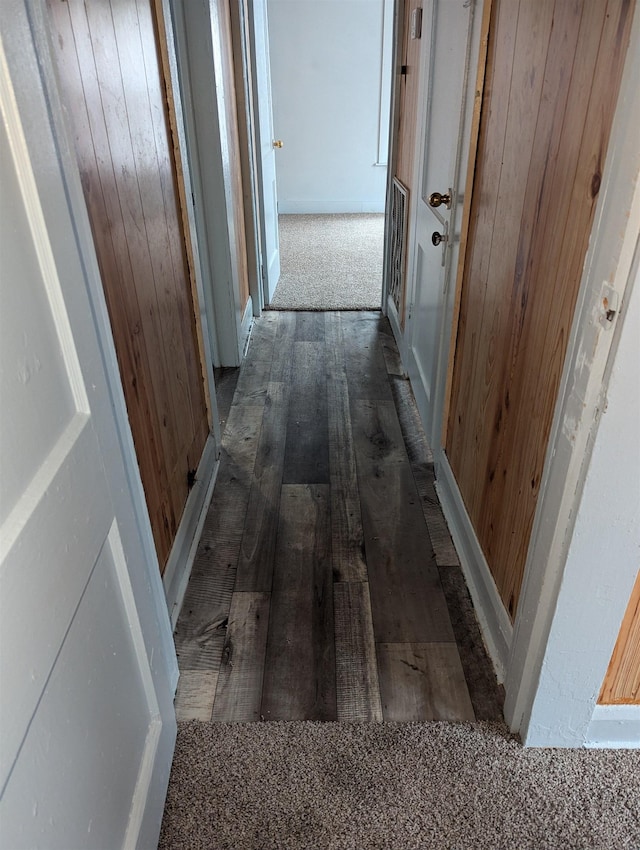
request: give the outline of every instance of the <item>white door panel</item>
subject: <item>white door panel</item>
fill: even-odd
[[[140,663],[147,662],[136,651],[134,636],[140,625],[130,623],[119,577],[126,577],[126,562],[115,565],[122,552],[115,523],[98,559],[49,678],[34,722],[29,730],[2,803],[11,814],[1,834],[5,847],[25,846],[21,836],[24,824],[30,824],[31,847],[68,848],[134,846],[135,827],[127,838],[129,814],[148,746],[155,749],[155,720],[159,712],[152,688],[150,705],[143,678],[150,679],[148,668],[144,677]],[[75,783],[73,817],[69,811],[67,776]],[[101,804],[96,806],[96,794]]]
[[[2,482],[0,525],[0,846],[15,848],[88,848],[155,846],[176,732],[172,701],[177,671],[169,623],[124,405],[77,169],[64,131],[47,38],[45,10],[37,0],[8,0],[2,22],[0,52],[0,251],[2,258],[0,285],[0,474]]]
[[[465,75],[474,18],[474,4],[461,0],[432,0],[424,4],[423,14],[421,87],[420,102],[425,104],[418,121],[418,183],[420,190],[414,209],[414,220],[410,238],[412,260],[409,275],[409,314],[406,331],[408,343],[408,370],[424,426],[429,440],[434,447],[439,437],[441,401],[438,397],[448,351],[448,330],[445,324],[447,289],[457,261],[461,208],[458,203],[458,182],[465,179],[460,166],[465,124]],[[444,194],[452,190],[451,209],[444,205],[433,209],[427,199],[434,191]],[[437,247],[432,242],[434,232],[445,238]]]
[[[256,120],[256,132],[258,151],[257,164],[259,187],[258,196],[264,280],[264,304],[270,303],[280,276],[280,263],[276,171],[276,154],[272,107],[267,10],[267,0],[249,0],[248,6],[251,31],[251,52],[254,76],[254,112]]]

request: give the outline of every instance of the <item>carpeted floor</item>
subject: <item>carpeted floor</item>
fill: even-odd
[[[496,850],[623,850],[640,847],[640,755],[639,751],[586,750],[525,750],[500,725],[439,723],[409,724],[267,723],[227,725],[194,722],[180,725],[160,843],[165,850],[226,850]]]
[[[270,305],[270,309],[287,310],[324,310],[379,309],[381,302],[384,220],[383,214],[342,214],[338,215],[279,215],[281,276]]]

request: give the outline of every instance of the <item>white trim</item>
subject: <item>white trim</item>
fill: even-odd
[[[505,718],[513,730],[519,730],[526,742],[536,742],[548,725],[531,719],[539,687],[552,624],[559,603],[560,591],[577,511],[589,463],[593,441],[605,400],[608,377],[621,328],[618,316],[608,333],[598,319],[602,310],[603,280],[617,295],[623,305],[640,231],[640,149],[637,142],[637,117],[640,112],[640,16],[636,14],[609,144],[603,178],[552,426],[515,626],[512,652],[506,684]],[[571,663],[573,687],[571,696],[567,690],[554,701],[553,711],[557,718],[565,718],[562,732],[557,721],[554,740],[565,746],[583,745],[596,693],[600,690],[610,653],[595,663],[592,651],[572,654],[564,663]],[[607,600],[608,620],[583,617],[574,624],[583,636],[583,646],[612,648],[629,596],[622,581]],[[584,564],[580,584],[588,588],[590,576],[603,568],[601,562]],[[529,727],[535,730],[535,740],[529,736]]]
[[[394,334],[399,348],[403,364],[406,362],[402,348],[404,344],[403,337],[395,308],[391,299],[388,295],[389,291],[391,271],[391,242],[392,238],[390,214],[393,191],[393,182],[396,168],[397,156],[397,144],[396,140],[399,124],[400,64],[399,60],[402,54],[402,43],[404,4],[398,0],[394,0],[392,26],[392,56],[389,119],[389,129],[387,179],[385,202],[385,220],[383,266],[383,275],[381,299],[381,309],[384,315],[393,308],[395,314],[395,321]]]
[[[434,452],[436,472],[436,490],[457,551],[487,649],[494,665],[499,682],[503,682],[506,674],[513,635],[513,628],[496,586],[467,512],[454,476],[444,451]]]
[[[326,200],[304,200],[298,201],[290,199],[278,202],[278,209],[279,215],[296,214],[300,215],[309,214],[317,215],[324,214],[379,214],[385,212],[385,203],[378,200],[368,201],[357,198],[352,199]]]
[[[393,64],[394,0],[382,0],[381,23],[380,63],[379,92],[377,157],[373,167],[386,167],[388,159],[390,107],[391,94],[394,82]]]
[[[186,202],[186,211],[194,266],[193,272],[195,276],[197,301],[193,308],[197,312],[196,319],[200,324],[205,352],[205,362],[203,366],[206,377],[213,435],[217,446],[221,444],[221,436],[213,371],[213,353],[216,349],[215,327],[208,319],[203,278],[203,264],[198,239],[194,206]],[[162,0],[162,11],[168,58],[177,135],[183,184],[186,198],[193,197],[193,189],[187,143],[187,139],[177,59],[177,55],[170,0]]]
[[[216,443],[213,437],[209,435],[196,474],[196,481],[188,496],[183,513],[163,576],[163,583],[172,629],[175,628],[186,590],[216,479],[219,465]]]
[[[247,349],[254,318],[253,301],[252,297],[250,296],[245,307],[245,309],[239,333],[239,348],[241,353],[241,357],[243,358]]]
[[[220,32],[218,17],[219,11],[213,0],[202,3],[183,3],[176,0],[162,0],[166,8],[165,21],[172,23],[177,75],[184,104],[183,112],[185,131],[186,158],[191,172],[195,213],[195,225],[200,242],[201,276],[208,323],[215,334],[208,337],[213,341],[212,356],[215,366],[240,366],[241,352],[239,345],[241,318],[238,263],[235,249],[236,239],[230,154],[226,131],[225,93],[223,83],[223,60],[218,39]]]
[[[592,718],[587,731],[585,746],[595,748],[640,748],[640,705],[597,705],[594,710]]]
[[[395,304],[391,295],[387,295],[386,314],[391,326],[398,348],[402,364],[406,374],[406,370],[405,366],[406,360],[406,340],[401,330],[399,316]]]

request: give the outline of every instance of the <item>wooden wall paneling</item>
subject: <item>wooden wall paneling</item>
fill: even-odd
[[[166,457],[169,462],[168,500],[170,505],[170,528],[173,536],[176,531],[188,493],[186,471],[190,468],[187,454],[196,429],[188,383],[187,361],[179,314],[181,293],[186,281],[186,272],[181,249],[178,257],[173,257],[163,189],[163,168],[168,168],[171,182],[171,165],[168,159],[166,124],[163,128],[166,156],[158,158],[151,101],[159,96],[158,62],[155,58],[155,75],[147,79],[136,4],[121,3],[111,16],[122,80],[122,104],[125,114],[109,121],[110,137],[118,133],[125,119],[131,146],[131,196],[128,200],[137,231],[127,235],[128,244],[137,239],[133,252],[135,259],[134,275],[140,269],[144,277],[143,285],[155,307],[158,326],[158,348],[154,348],[154,355],[164,358],[167,380],[169,415],[168,431],[171,437],[171,454]],[[93,33],[103,33],[107,18],[91,23],[93,14],[102,18],[102,5],[88,5],[87,12]],[[171,198],[174,227],[176,223],[177,204],[172,193]],[[108,69],[104,66],[99,73],[102,80],[110,80]],[[143,86],[129,84],[132,79],[146,82]],[[146,24],[154,33],[150,16]]]
[[[512,410],[519,415],[509,419],[504,431],[501,455],[506,475],[497,476],[497,485],[491,494],[485,483],[487,515],[483,519],[482,535],[486,540],[491,532],[489,514],[496,515],[509,502],[512,528],[522,529],[518,535],[502,534],[497,542],[495,560],[500,567],[502,597],[513,617],[517,606],[550,430],[585,256],[592,225],[606,146],[616,100],[610,93],[618,90],[622,61],[617,68],[604,58],[610,50],[624,58],[624,48],[615,44],[622,6],[608,8],[606,15],[587,2],[584,9],[565,109],[554,117],[554,129],[544,161],[555,160],[555,169],[547,169],[543,186],[536,187],[530,203],[538,206],[537,216],[544,226],[537,229],[529,250],[530,270],[521,301],[527,301],[529,322],[520,319],[522,334],[519,351],[533,356],[526,366],[526,380],[512,381]],[[516,351],[509,351],[510,360],[516,361]]]
[[[497,402],[495,416],[503,418],[502,443],[491,447],[488,470],[500,469],[493,482],[486,480],[481,498],[485,500],[480,532],[483,541],[492,538],[491,519],[510,505],[506,515],[517,534],[500,533],[491,552],[502,596],[511,616],[515,616],[555,404],[597,197],[591,188],[595,167],[600,175],[603,163],[602,135],[605,120],[607,138],[616,101],[609,92],[617,92],[618,84],[602,66],[598,73],[598,43],[611,45],[608,18],[596,4],[586,3],[572,69],[565,107],[552,116],[542,113],[553,125],[548,138],[542,137],[539,149],[533,153],[537,173],[545,173],[545,179],[532,187],[528,201],[529,219],[523,218],[521,252],[523,259],[522,290],[514,292],[514,324],[522,333],[513,333],[505,361],[521,366],[507,376],[510,408],[507,412],[505,403]],[[563,86],[560,74],[556,87],[549,86],[548,99],[558,102]]]
[[[452,315],[452,328],[450,341],[444,404],[443,408],[441,444],[446,444],[453,380],[453,370],[461,312],[461,304],[468,246],[470,237],[473,205],[471,203],[476,172],[482,168],[482,162],[478,160],[481,121],[485,92],[492,13],[494,0],[484,0],[480,36],[480,43],[474,91],[474,105],[472,115],[470,132],[469,153],[463,200],[464,205],[461,225],[460,244],[455,284],[455,296]]]
[[[599,704],[640,704],[640,573],[639,571],[632,593],[598,700]]]
[[[476,179],[474,186],[471,232],[463,286],[454,390],[451,417],[460,427],[450,429],[448,452],[468,510],[473,518],[474,505],[468,501],[471,487],[474,454],[477,449],[468,419],[485,412],[479,405],[479,397],[491,375],[478,347],[482,346],[485,356],[489,337],[473,337],[473,344],[468,343],[468,333],[473,335],[475,325],[482,326],[487,314],[491,320],[492,300],[500,307],[498,286],[504,282],[490,280],[490,268],[496,219],[502,218],[498,192],[509,123],[509,93],[511,89],[518,31],[519,7],[510,6],[511,14],[498,15],[502,4],[496,0],[493,5],[489,53],[489,70],[486,83]],[[521,199],[514,194],[506,200],[511,216],[519,214]],[[529,121],[535,120],[536,110],[529,109]],[[547,2],[547,27],[551,24]],[[526,180],[527,168],[525,163],[522,179]],[[480,368],[486,374],[478,375]],[[477,387],[479,379],[483,384]]]
[[[180,213],[176,193],[176,181],[164,106],[164,96],[150,7],[140,18],[136,3],[83,4],[76,0],[63,4],[52,0],[50,8],[58,36],[57,44],[64,94],[75,105],[71,117],[80,169],[113,329],[132,429],[160,563],[165,564],[188,496],[187,471],[197,466],[208,432],[202,375],[197,363],[194,319],[185,327],[183,318],[193,315]],[[149,446],[155,447],[155,455],[150,457]]]
[[[86,48],[90,41],[86,25],[81,18],[71,23],[71,4],[51,0],[49,7],[54,22],[58,64],[69,114],[74,119],[72,128],[84,192],[92,228],[102,280],[112,280],[114,286],[104,288],[114,335],[120,342],[116,348],[133,434],[147,426],[147,441],[135,446],[150,513],[155,514],[160,504],[162,490],[166,483],[162,462],[163,452],[160,413],[154,402],[153,385],[146,337],[142,330],[142,317],[137,295],[132,287],[125,285],[133,276],[129,254],[124,243],[123,227],[115,225],[121,217],[112,164],[108,157],[97,154],[101,150],[108,150],[105,122],[92,55]],[[168,550],[169,537],[163,524],[152,523],[155,544],[160,558]],[[96,228],[95,221],[113,222],[112,226]]]
[[[174,264],[179,270],[178,257],[182,257],[186,276],[190,283],[191,303],[179,298],[177,303],[183,335],[193,334],[197,344],[196,348],[186,347],[185,354],[190,375],[189,389],[191,396],[198,380],[202,381],[205,403],[208,417],[207,432],[212,430],[214,416],[206,365],[209,357],[209,343],[205,340],[199,315],[204,312],[204,305],[200,305],[194,246],[192,242],[188,211],[191,198],[187,199],[184,165],[180,148],[176,110],[162,0],[154,0],[153,8],[144,0],[137,0],[138,16],[142,22],[141,35],[147,80],[154,65],[154,58],[159,62],[162,74],[162,88],[156,90],[156,97],[152,103],[152,114],[158,155],[162,162],[161,179],[166,206],[175,204],[179,211],[182,228],[182,233],[176,228],[169,228]],[[161,141],[168,128],[170,132],[171,151]],[[189,468],[194,468],[191,455]],[[151,26],[145,25],[149,17]]]
[[[527,305],[527,290],[531,280],[531,246],[537,243],[537,232],[544,227],[545,217],[539,208],[540,178],[547,166],[553,175],[559,133],[561,129],[580,19],[580,10],[569,4],[563,4],[561,14],[555,15],[552,3],[547,9],[543,32],[535,29],[536,22],[521,9],[518,21],[518,34],[526,42],[531,41],[531,32],[541,32],[534,40],[538,47],[538,55],[516,43],[514,70],[510,80],[511,89],[521,90],[529,76],[538,81],[535,88],[525,89],[526,96],[510,105],[503,165],[500,170],[499,183],[514,200],[515,208],[495,210],[499,223],[492,235],[492,256],[487,264],[488,284],[488,316],[492,316],[491,325],[481,337],[481,344],[468,353],[475,358],[476,366],[471,378],[476,394],[468,408],[476,419],[469,427],[473,429],[474,441],[466,440],[466,458],[458,466],[466,471],[467,507],[476,524],[487,518],[482,508],[488,485],[497,491],[504,479],[495,480],[499,458],[493,455],[503,447],[502,441],[481,439],[486,421],[491,422],[499,437],[513,411],[510,372],[518,358],[521,341],[520,328]],[[505,564],[494,564],[494,577],[501,584],[500,571]],[[518,146],[517,139],[522,131],[522,139],[532,139],[529,145]],[[494,553],[485,547],[486,557],[492,562]],[[488,541],[491,534],[486,534],[481,540]],[[501,192],[499,188],[497,198],[500,204]],[[535,14],[543,10],[536,6]]]
[[[515,614],[556,397],[596,200],[632,15],[627,4],[614,0],[609,5],[556,3],[555,9],[521,0],[518,16],[512,5],[494,2],[496,16],[481,134],[455,359],[446,449],[472,521],[504,603],[513,618]],[[501,34],[518,17],[515,50],[507,52]],[[505,101],[508,105],[501,157],[496,159],[494,135],[501,137]]]

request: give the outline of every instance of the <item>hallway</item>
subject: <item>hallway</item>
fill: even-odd
[[[176,703],[177,718],[237,722],[264,720],[333,720],[347,721],[500,720],[502,695],[485,652],[459,563],[435,494],[433,464],[387,320],[378,313],[267,313],[257,321],[226,420],[221,464],[175,636],[181,674]]]

